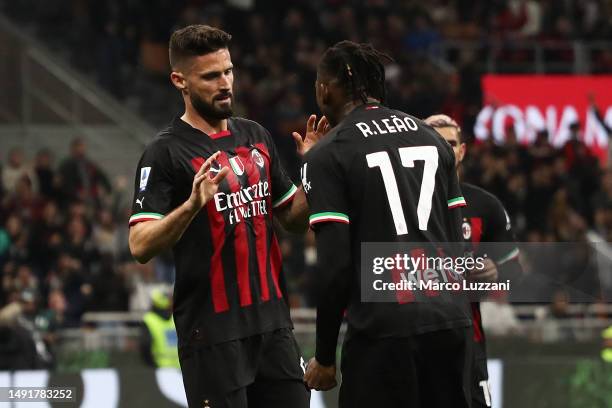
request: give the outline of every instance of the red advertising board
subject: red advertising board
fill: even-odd
[[[567,76],[545,75],[485,75],[482,79],[482,86],[485,104],[478,116],[474,131],[477,139],[482,140],[492,137],[496,143],[503,144],[506,136],[506,128],[513,127],[519,141],[526,144],[533,143],[538,132],[546,130],[550,141],[553,145],[559,147],[566,143],[570,137],[570,124],[579,122],[580,126],[579,139],[589,146],[604,162],[608,146],[608,129],[612,129],[612,76]],[[600,113],[600,120],[589,100],[589,95],[593,95],[597,109]]]

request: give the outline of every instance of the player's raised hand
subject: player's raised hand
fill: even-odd
[[[219,183],[225,178],[229,171],[227,167],[220,168],[219,170],[215,169],[216,175],[211,171],[209,171],[221,152],[217,152],[207,159],[195,175],[193,181],[191,194],[188,200],[191,206],[194,211],[199,211],[207,202],[211,200],[215,193],[217,192]]]
[[[321,365],[313,356],[309,361],[304,377],[304,381],[309,388],[319,391],[326,391],[332,389],[337,385],[336,376],[336,365],[326,366]]]
[[[306,130],[304,137],[298,132],[293,132],[292,135],[296,143],[297,155],[302,156],[305,154],[329,131],[330,127],[329,123],[326,117],[323,115],[317,124],[317,116],[313,114],[307,119]]]

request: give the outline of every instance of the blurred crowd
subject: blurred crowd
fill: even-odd
[[[43,2],[32,0],[11,1],[0,0],[0,9],[65,58],[70,65],[88,74],[110,92],[157,125],[165,124],[181,105],[178,95],[169,84],[167,46],[170,34],[176,28],[195,23],[205,23],[223,28],[233,35],[232,56],[236,70],[236,94],[239,104],[238,112],[263,123],[274,133],[281,134],[301,123],[303,112],[315,112],[313,88],[316,64],[326,47],[342,39],[369,42],[395,59],[387,68],[391,105],[421,117],[440,111],[450,113],[466,128],[470,128],[481,106],[480,75],[492,60],[499,71],[534,72],[536,51],[529,44],[543,45],[544,72],[574,72],[574,40],[594,42],[612,39],[612,3],[608,0],[436,0],[426,1],[372,0],[362,1],[338,0],[293,0],[278,3],[252,0],[177,0],[131,1],[51,0]],[[592,49],[581,49],[580,61],[588,61],[588,71],[595,73],[612,72],[612,49],[600,46]],[[471,45],[462,47],[452,47],[458,42]],[[177,101],[171,109],[168,101]]]
[[[595,41],[612,39],[612,3],[608,0],[453,0],[409,1],[375,0],[362,1],[324,0],[269,2],[251,0],[105,1],[78,0],[0,1],[0,10],[21,24],[75,67],[99,82],[108,91],[158,126],[178,113],[180,99],[168,81],[167,40],[175,28],[194,23],[206,23],[226,29],[234,36],[231,52],[236,69],[236,114],[257,120],[272,132],[289,173],[297,180],[298,162],[290,133],[304,128],[306,115],[317,111],[313,87],[318,59],[329,44],[344,39],[370,43],[395,58],[387,67],[389,105],[419,117],[442,111],[459,121],[470,144],[463,171],[464,178],[498,195],[510,213],[519,240],[543,242],[583,240],[587,231],[594,230],[612,242],[612,170],[604,170],[576,136],[561,149],[552,148],[544,132],[531,147],[517,143],[511,128],[506,129],[506,146],[472,142],[471,128],[482,105],[480,78],[490,57],[507,67],[533,59],[532,50],[521,46],[533,42],[549,46],[545,60],[564,63],[554,72],[571,72],[575,40]],[[133,263],[127,245],[130,194],[127,180],[111,180],[88,155],[84,140],[74,139],[69,156],[57,162],[53,152],[43,149],[30,158],[18,147],[2,153],[0,175],[0,320],[20,320],[25,329],[37,333],[38,340],[51,345],[55,329],[80,325],[82,314],[88,311],[146,310],[148,286],[173,282],[173,266],[169,253],[144,266]],[[283,236],[281,244],[294,305],[312,306],[316,300],[309,277],[316,258],[313,236]],[[612,72],[612,50],[605,47],[586,56],[593,73]],[[442,54],[442,48],[457,40],[469,42],[475,46]]]
[[[48,347],[47,353],[38,353],[46,363],[52,364],[51,352],[55,331],[62,328],[80,327],[82,314],[89,311],[127,311],[131,303],[140,310],[146,308],[137,297],[142,290],[138,290],[140,283],[164,281],[165,276],[156,276],[152,265],[142,267],[132,261],[127,243],[129,209],[125,207],[126,183],[121,181],[113,185],[101,168],[88,157],[85,142],[77,138],[72,141],[69,155],[56,164],[53,152],[42,149],[32,158],[27,157],[21,148],[15,147],[7,152],[0,169],[0,325],[16,326],[33,334],[38,352]],[[12,349],[4,344],[14,337],[0,336],[4,351]]]
[[[488,141],[470,146],[463,170],[465,179],[484,188],[498,196],[509,213],[519,240],[529,242],[562,242],[584,240],[586,232],[590,229],[595,230],[608,241],[612,241],[612,169],[602,169],[599,160],[582,142],[578,125],[572,126],[571,140],[558,150],[549,143],[547,132],[541,132],[533,145],[526,146],[517,142],[514,127],[511,123],[506,129],[506,144],[500,146]]]

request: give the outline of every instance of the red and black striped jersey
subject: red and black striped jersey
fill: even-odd
[[[465,242],[469,244],[467,248],[477,254],[481,252],[480,243],[505,243],[501,245],[486,245],[486,254],[497,263],[502,264],[518,257],[518,247],[514,244],[515,238],[511,226],[511,221],[504,207],[497,197],[483,189],[474,185],[462,182],[460,185],[467,205],[463,210],[462,236]]]
[[[463,238],[467,245],[466,250],[471,252],[475,256],[481,256],[485,254],[495,262],[498,269],[499,281],[503,281],[508,277],[514,277],[522,272],[518,259],[519,252],[511,226],[511,221],[504,207],[498,198],[480,187],[467,183],[461,183],[461,189],[467,204],[463,211],[463,219],[462,230]],[[474,302],[472,306],[472,314],[474,333],[473,338],[476,343],[475,350],[477,357],[482,359],[486,358],[486,352],[485,335],[480,310],[480,303]]]
[[[140,160],[136,176],[134,201],[130,225],[144,221],[160,219],[186,201],[191,193],[194,176],[206,159],[217,151],[222,153],[209,172],[217,172],[223,167],[229,167],[230,171],[212,200],[197,214],[173,249],[176,269],[176,278],[174,290],[174,316],[180,345],[196,343],[214,344],[291,326],[282,271],[281,253],[273,228],[273,210],[290,202],[298,190],[283,170],[274,144],[268,132],[255,122],[239,118],[228,118],[228,131],[209,135],[195,129],[178,117],[146,147]]]

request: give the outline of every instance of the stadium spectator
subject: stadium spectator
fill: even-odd
[[[165,293],[161,290],[157,289],[152,291],[151,295],[152,305],[150,310],[144,315],[141,329],[140,340],[140,348],[142,359],[147,365],[155,367],[167,367],[180,368],[178,353],[178,341],[173,317],[172,316],[172,297],[167,293]]]
[[[32,233],[30,244],[32,251],[32,261],[36,268],[39,277],[44,278],[50,266],[56,262],[58,254],[64,243],[63,219],[57,205],[54,201],[48,201],[42,211],[41,219],[31,225]]]
[[[23,175],[16,183],[12,192],[6,195],[4,202],[4,209],[10,213],[16,214],[27,223],[36,221],[40,218],[44,201],[38,196],[33,189],[32,179],[27,175]]]
[[[130,288],[125,268],[118,264],[110,253],[106,253],[101,256],[98,268],[92,272],[88,280],[91,290],[91,294],[88,298],[85,308],[88,311],[98,311],[96,312],[111,311],[116,312],[129,310],[129,304]]]
[[[8,256],[6,259],[5,267],[9,263],[13,265],[18,264],[27,264],[31,259],[31,249],[28,245],[29,239],[29,232],[19,216],[15,214],[10,214],[5,225],[5,229],[11,241],[11,246],[8,252]]]
[[[517,317],[514,309],[508,301],[508,297],[506,293],[500,292],[494,294],[480,305],[483,326],[486,327],[486,335],[499,336],[516,335],[522,332],[521,323]]]
[[[16,324],[12,323],[7,323],[0,321],[0,371],[27,370],[31,370],[39,368],[35,344],[27,330]]]
[[[576,334],[571,326],[566,323],[572,317],[568,310],[570,305],[570,296],[564,291],[560,290],[554,293],[550,306],[547,308],[541,308],[536,313],[536,318],[541,328],[541,340],[545,342],[566,341],[572,341],[576,339]]]
[[[107,255],[114,259],[118,259],[120,251],[119,242],[119,237],[116,231],[116,225],[110,210],[106,209],[102,209],[99,214],[99,217],[94,224],[92,234],[92,243],[94,248],[102,255]]]
[[[13,193],[16,191],[18,183],[24,178],[28,178],[31,183],[35,182],[33,175],[32,169],[26,164],[24,152],[22,148],[16,147],[8,150],[7,163],[2,170],[2,185],[6,193]]]
[[[81,317],[85,310],[88,298],[93,290],[87,281],[85,272],[81,260],[71,257],[68,253],[61,252],[58,257],[57,265],[49,274],[48,278],[50,287],[59,289],[63,292],[67,302],[66,317],[66,325],[70,327],[79,326]]]
[[[50,150],[45,148],[37,152],[35,159],[34,170],[36,177],[36,181],[38,185],[38,190],[41,196],[47,199],[56,199],[57,187],[57,182],[55,172],[53,168],[53,156]]]
[[[48,341],[52,343],[56,341],[53,335],[55,331],[63,327],[67,305],[66,299],[62,291],[55,289],[50,291],[49,296],[48,294],[47,308],[41,312],[41,317],[42,315],[45,321],[44,325],[50,336]]]
[[[59,172],[61,189],[64,202],[68,203],[77,200],[84,201],[97,207],[102,196],[112,191],[111,185],[107,177],[101,169],[87,156],[85,143],[83,139],[77,138],[72,141],[70,151],[70,156],[63,160],[59,168]]]
[[[612,363],[612,326],[606,328],[602,333],[602,341],[603,345],[602,349],[601,354],[602,359],[607,363]]]

